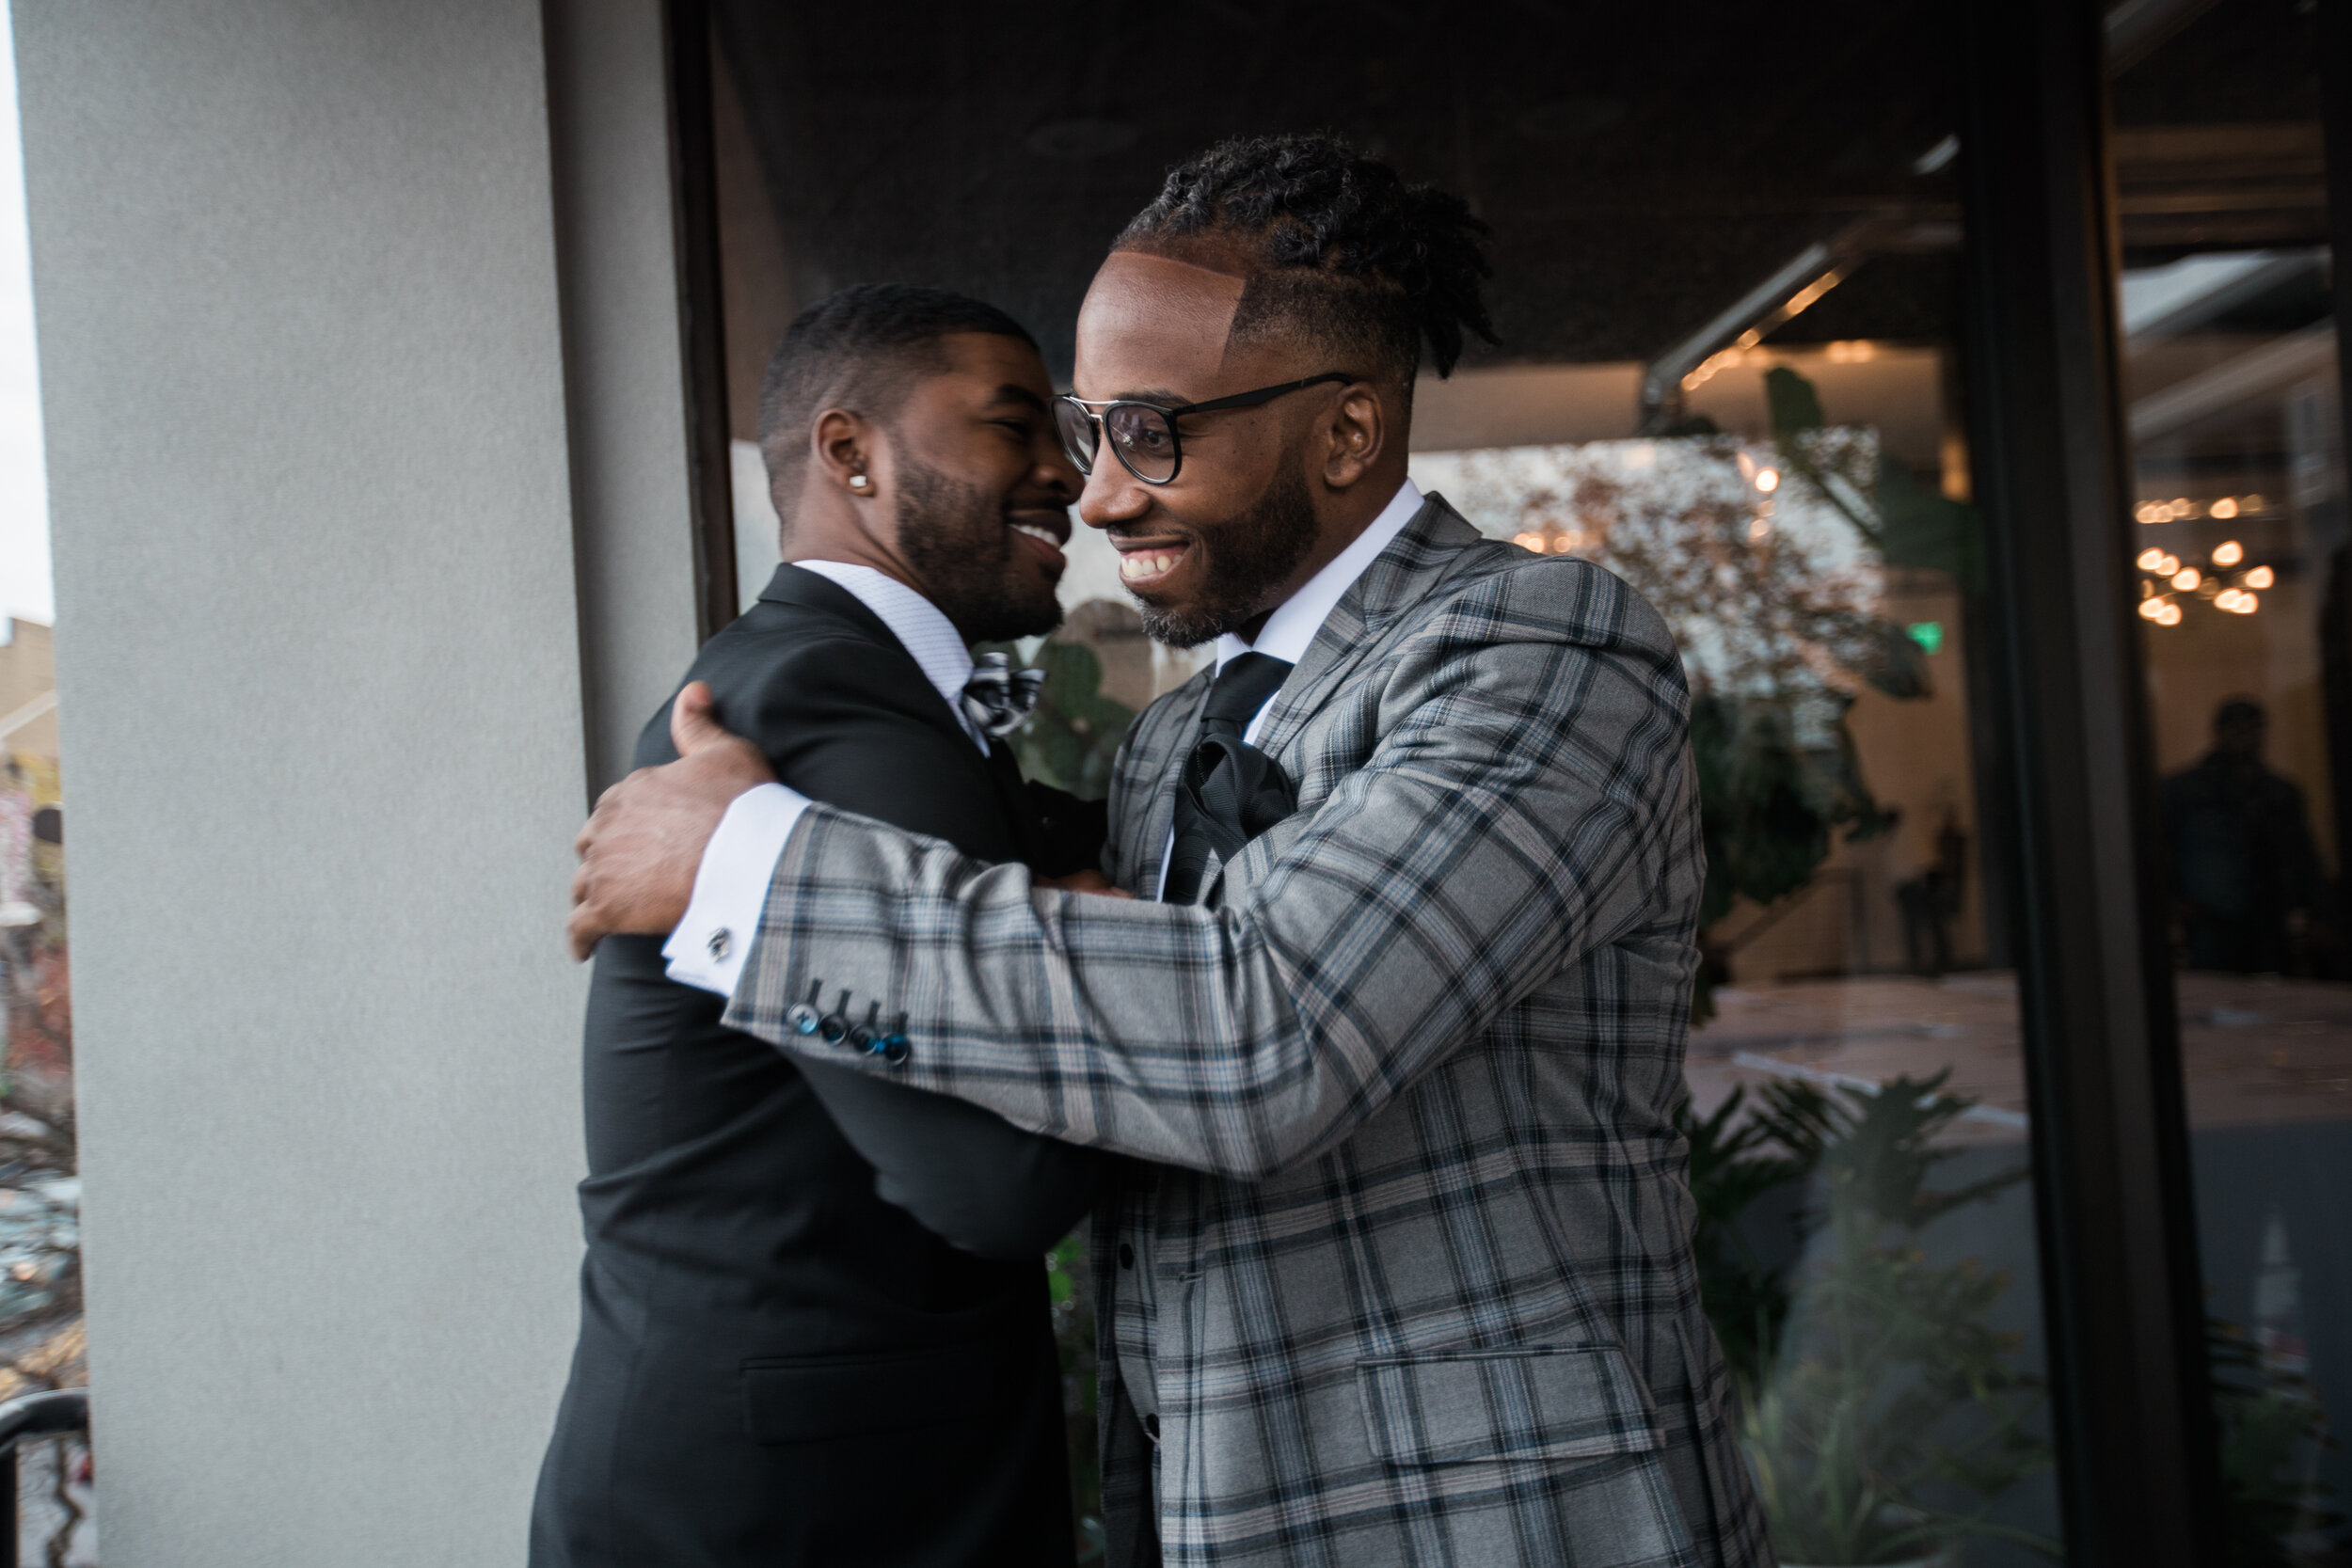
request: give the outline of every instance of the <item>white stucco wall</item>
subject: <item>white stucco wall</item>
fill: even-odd
[[[64,758],[76,818],[72,891],[102,1544],[108,1568],[512,1564],[520,1560],[529,1492],[575,1324],[578,1022],[583,977],[560,949],[570,847],[588,779],[541,7],[516,0],[22,0],[16,7],[56,561]]]

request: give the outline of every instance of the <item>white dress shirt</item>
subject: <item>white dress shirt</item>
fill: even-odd
[[[670,979],[732,997],[785,844],[808,803],[807,798],[778,783],[749,790],[731,803],[702,857],[689,908],[663,948]],[[1295,665],[1346,592],[1421,508],[1423,496],[1408,479],[1365,531],[1271,614],[1253,643],[1228,633],[1217,640],[1217,669],[1243,653],[1257,651]],[[892,615],[910,616],[910,604],[953,633],[944,615],[911,589],[869,568],[820,562],[795,563],[821,573],[862,598],[923,661],[924,654]],[[928,661],[924,667],[961,719],[961,690],[974,665],[959,639],[954,645],[962,669],[951,688]],[[1244,733],[1253,742],[1274,704],[1269,700]],[[1168,856],[1163,852],[1161,873],[1163,888]]]
[[[751,790],[734,801],[704,853],[689,910],[663,947],[670,978],[730,996],[765,901],[774,863],[808,800],[785,786],[772,784]],[[962,691],[976,667],[967,645],[944,612],[910,586],[864,564],[810,560],[791,563],[836,583],[870,610],[909,652],[970,737],[985,755],[991,741],[963,709]]]

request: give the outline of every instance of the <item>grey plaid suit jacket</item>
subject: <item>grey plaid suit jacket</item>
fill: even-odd
[[[797,1052],[838,1051],[788,1032],[784,1013],[817,980],[905,1018],[909,1059],[870,1069],[991,1107],[1019,1126],[1153,1161],[1096,1213],[1098,1301],[1114,1302],[1122,1238],[1152,1272],[1152,1322],[1104,1312],[1105,1509],[1116,1561],[1152,1497],[1169,1564],[1619,1568],[1771,1563],[1757,1508],[1727,1428],[1728,1382],[1697,1296],[1684,1146],[1677,1133],[1702,861],[1680,662],[1664,624],[1626,584],[1597,566],[1486,541],[1435,495],[1343,598],[1272,704],[1258,742],[1297,784],[1298,811],[1209,875],[1203,905],[1189,908],[1035,890],[1028,875],[822,805],[810,807],[787,847],[726,1022]],[[1116,772],[1106,875],[1150,896],[1207,675],[1157,701],[1134,726]],[[1149,1349],[1159,1404],[1160,1441],[1146,1442],[1120,1387],[1114,1338]]]

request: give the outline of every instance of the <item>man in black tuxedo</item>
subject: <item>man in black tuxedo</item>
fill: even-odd
[[[1041,1256],[1089,1204],[1098,1155],[1018,1131],[990,1112],[821,1061],[799,1062],[720,1023],[723,997],[667,979],[660,938],[614,937],[598,949],[585,1028],[588,1178],[580,1340],[540,1481],[531,1537],[533,1568],[1068,1564],[1073,1555],[1059,1383]],[[1000,736],[1025,710],[1019,673],[974,667],[966,643],[1050,631],[1077,479],[1047,411],[1054,390],[1029,336],[1001,311],[942,291],[870,285],[838,293],[801,315],[770,365],[759,425],[787,558],[755,607],[704,647],[688,676],[709,684],[727,726],[760,745],[779,776],[808,795],[1051,877],[1095,863],[1102,810],[1025,786]],[[898,1050],[889,1018],[840,1016],[820,989],[803,1022],[843,1053]],[[695,961],[723,968],[752,945],[751,931],[709,935]],[[639,767],[674,760],[667,705],[640,739]]]

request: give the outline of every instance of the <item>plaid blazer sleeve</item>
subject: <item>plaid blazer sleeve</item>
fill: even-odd
[[[977,1102],[1029,1130],[1180,1165],[1255,1179],[1327,1148],[1566,963],[1613,942],[1651,911],[1675,854],[1691,854],[1684,678],[1663,623],[1616,578],[1578,562],[1534,562],[1467,588],[1339,699],[1364,702],[1377,733],[1367,761],[1245,851],[1246,884],[1215,909],[1041,891],[1023,868],[967,860],[947,846],[820,805],[807,811],[778,863],[762,925],[725,1022],[789,1050],[822,1055],[832,1049],[788,1030],[784,1013],[818,981],[901,1016],[912,1051],[898,1068],[863,1056],[866,1069]]]

